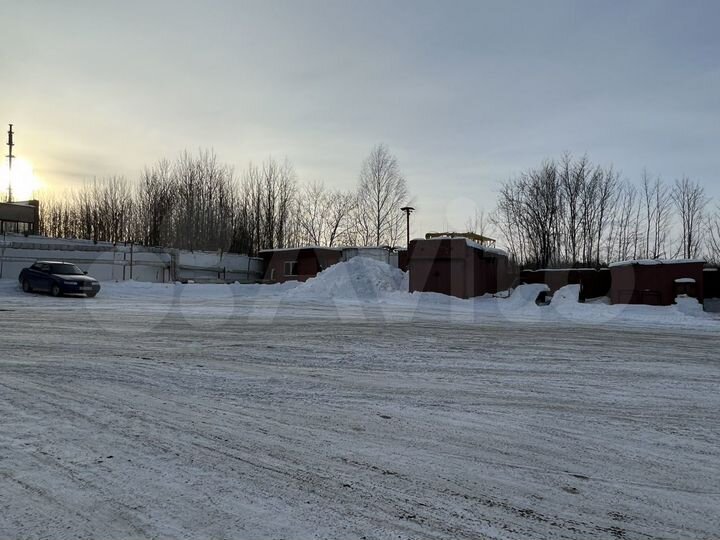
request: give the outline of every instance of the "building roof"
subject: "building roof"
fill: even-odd
[[[655,266],[660,265],[683,264],[705,264],[705,260],[701,259],[638,259],[634,260],[619,261],[610,264],[609,267],[636,266]]]
[[[342,251],[342,248],[336,247],[314,246],[302,246],[298,247],[278,248],[263,249],[258,252],[260,254],[264,253],[287,252],[297,251],[304,250],[323,250],[338,251]]]
[[[544,268],[533,270],[528,270],[534,272],[564,272],[583,271],[585,272],[590,271],[594,271],[598,270],[594,268],[582,267],[575,268],[571,267],[566,268]]]
[[[454,232],[430,232],[425,235],[425,239],[442,238],[444,237],[449,238],[466,238],[478,243],[483,244],[487,243],[490,244],[495,244],[496,240],[492,238],[471,232],[458,233]]]
[[[508,256],[507,252],[501,249],[484,245],[473,241],[471,239],[465,238],[466,244],[469,247],[476,249],[482,250],[486,252],[506,257]]]
[[[465,241],[465,243],[468,247],[490,253],[506,257],[508,256],[507,252],[501,249],[481,244],[463,236],[444,237],[440,236],[429,238],[417,238],[412,241],[437,241],[448,240]]]

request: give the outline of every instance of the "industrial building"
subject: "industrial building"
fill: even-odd
[[[264,281],[272,283],[281,283],[287,281],[304,281],[315,276],[323,270],[339,262],[346,262],[355,257],[363,257],[373,259],[398,268],[398,252],[392,248],[384,246],[374,247],[334,247],[304,246],[306,247],[270,249],[262,250],[259,254],[264,262]]]
[[[35,200],[23,202],[0,203],[0,234],[11,233],[16,233],[30,235],[38,234],[39,230],[39,202]]]
[[[324,269],[342,260],[342,249],[313,246],[307,247],[263,250],[258,254],[263,261],[264,273],[264,281],[272,283],[282,283],[288,281],[304,281],[315,276]]]
[[[611,276],[610,299],[613,304],[642,304],[664,306],[673,304],[675,299],[679,295],[685,295],[696,298],[701,304],[704,299],[704,260],[632,260],[614,263],[610,265]]]
[[[435,238],[411,240],[408,250],[409,287],[411,292],[435,292],[463,298],[469,298],[508,289],[514,280],[507,255],[504,251],[478,243],[463,237],[441,237]]]

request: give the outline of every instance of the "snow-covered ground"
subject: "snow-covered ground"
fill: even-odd
[[[303,285],[174,285],[108,282],[95,300],[22,294],[13,280],[0,283],[0,538],[714,538],[720,531],[720,358],[720,318],[699,311],[691,302],[665,308],[575,303],[573,287],[562,290],[548,307],[535,306],[536,287],[523,287],[507,299],[456,300],[432,294],[408,295],[403,274],[356,258]]]

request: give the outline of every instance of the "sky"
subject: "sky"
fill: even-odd
[[[720,200],[720,2],[714,1],[439,1],[183,1],[0,1],[0,125],[15,123],[15,155],[30,164],[43,189],[60,191],[96,177],[121,174],[134,181],[145,166],[188,150],[211,148],[240,174],[250,161],[260,162],[270,156],[292,161],[300,181],[322,181],[331,187],[350,188],[357,184],[361,163],[375,144],[385,143],[397,158],[414,199],[413,236],[432,230],[462,229],[476,209],[491,211],[501,182],[562,153],[586,154],[595,164],[612,165],[627,179],[638,181],[644,169],[669,181],[685,175],[704,184],[709,194]]]

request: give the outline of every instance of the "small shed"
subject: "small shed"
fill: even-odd
[[[704,260],[631,260],[614,263],[610,265],[611,279],[610,297],[613,304],[643,304],[663,306],[673,304],[675,299],[679,295],[685,295],[695,297],[702,303],[704,298],[703,283],[703,273]]]
[[[304,281],[315,276],[324,269],[341,261],[343,253],[342,249],[313,246],[296,248],[274,249],[261,250],[259,254],[263,260],[264,276],[264,281],[275,283],[282,283],[288,281]]]
[[[409,292],[435,292],[462,298],[468,298],[496,292],[509,288],[513,279],[507,254],[502,250],[478,244],[465,238],[446,238],[418,239],[411,241],[408,250]]]

